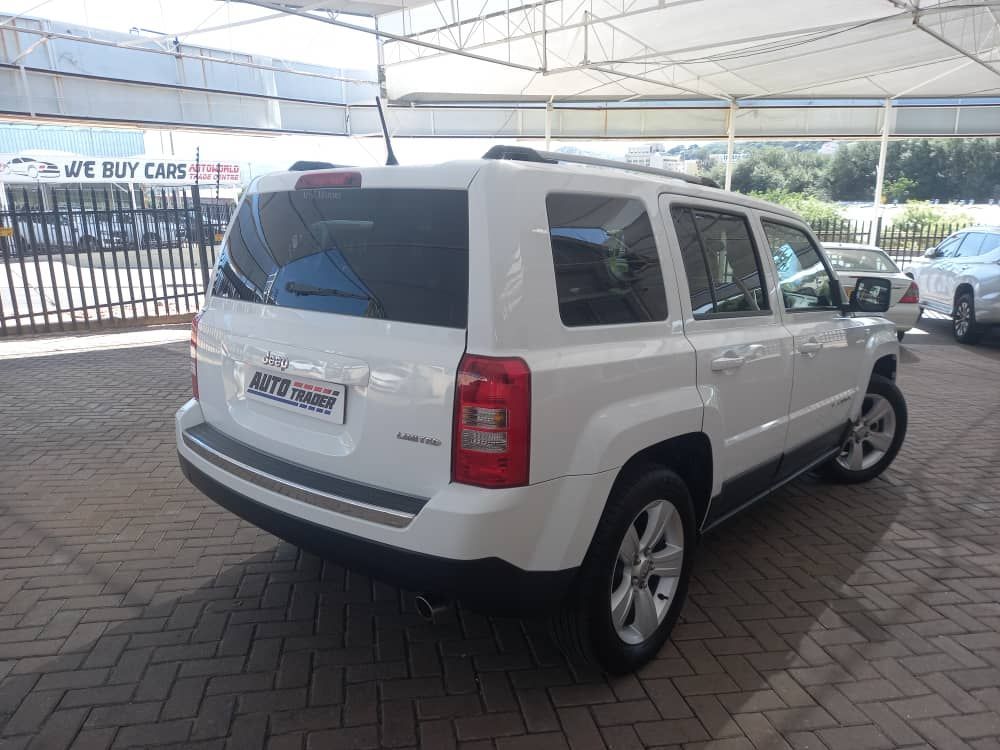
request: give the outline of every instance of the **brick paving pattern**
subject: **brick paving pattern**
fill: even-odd
[[[698,750],[1000,747],[1000,340],[969,349],[949,342],[945,322],[928,321],[929,336],[909,335],[900,380],[911,406],[909,438],[893,469],[868,486],[844,488],[803,479],[704,541],[682,622],[658,659],[633,676],[614,679],[564,660],[540,625],[457,613],[440,626],[422,623],[407,595],[304,554],[227,514],[185,483],[175,461],[171,413],[188,396],[188,362],[184,343],[0,360],[0,748],[114,748],[162,745],[190,748],[417,748],[483,750],[682,748]]]

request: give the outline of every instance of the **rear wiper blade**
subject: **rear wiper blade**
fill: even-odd
[[[301,296],[327,296],[361,300],[369,303],[365,311],[365,317],[377,318],[381,319],[385,317],[384,309],[380,301],[375,296],[354,293],[332,288],[319,287],[307,284],[301,284],[294,282],[287,282],[285,286],[286,291]]]
[[[286,291],[301,296],[329,296],[362,300],[371,302],[372,298],[368,295],[358,294],[333,288],[318,287],[313,285],[301,284],[294,282],[288,282],[285,286]]]

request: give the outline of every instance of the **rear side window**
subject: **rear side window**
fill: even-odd
[[[671,211],[688,282],[693,314],[697,318],[720,314],[747,315],[770,311],[767,294],[763,286],[758,258],[745,216],[695,208],[674,206]]]
[[[1000,233],[994,233],[990,232],[985,235],[982,246],[980,248],[979,254],[982,255],[993,252],[999,248],[1000,248]]]
[[[987,235],[981,232],[968,232],[958,249],[955,257],[975,257],[982,253],[982,244]]]
[[[389,189],[323,188],[251,195],[241,206],[220,256],[212,294],[274,306],[463,329],[467,323],[468,271],[468,208],[466,191]]]
[[[570,327],[664,321],[667,315],[664,285],[658,253],[647,211],[641,201],[628,198],[572,194],[550,194],[546,201],[560,315],[563,324]]]

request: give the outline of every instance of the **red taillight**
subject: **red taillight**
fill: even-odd
[[[915,282],[911,282],[907,290],[899,301],[901,303],[915,304],[919,302],[919,287]]]
[[[453,445],[452,477],[455,482],[491,488],[512,487],[526,485],[529,478],[531,386],[530,370],[525,362],[518,358],[497,358],[466,354],[459,365],[456,387]]]
[[[363,177],[357,172],[341,172],[317,172],[304,174],[296,182],[295,189],[324,188],[338,187],[342,188],[351,187],[361,187]]]
[[[198,327],[200,319],[203,313],[199,312],[192,318],[190,340],[190,357],[191,385],[194,400],[199,400],[197,361],[198,331]]]

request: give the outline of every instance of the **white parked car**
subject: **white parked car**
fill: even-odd
[[[888,279],[893,284],[890,309],[883,315],[895,324],[898,340],[902,340],[905,332],[916,326],[921,316],[921,309],[919,303],[919,287],[911,277],[906,275],[884,251],[872,245],[831,242],[823,242],[826,254],[837,273],[846,294],[853,288],[854,280],[861,277],[879,277]]]
[[[858,279],[849,304],[810,229],[784,208],[709,187],[697,178],[522,148],[498,147],[479,160],[439,164],[282,173],[258,178],[244,196],[223,242],[212,288],[192,328],[192,399],[176,413],[176,444],[187,478],[218,503],[263,528],[348,567],[418,592],[418,610],[429,615],[450,598],[491,612],[553,612],[563,644],[575,644],[611,672],[632,670],[659,652],[681,610],[699,536],[802,473],[816,468],[836,482],[862,482],[881,474],[897,455],[907,427],[906,402],[894,382],[899,347],[891,322],[867,315],[887,310],[890,284],[882,278]],[[775,259],[800,270],[781,281]]]
[[[988,327],[1000,325],[1000,226],[980,226],[962,230],[951,235],[934,248],[929,248],[921,260],[910,265],[905,269],[920,286],[920,307],[952,316],[954,337],[961,343],[975,344],[982,338]]]

